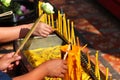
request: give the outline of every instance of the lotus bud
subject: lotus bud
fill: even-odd
[[[47,14],[53,14],[54,13],[53,9],[54,9],[52,5],[49,3],[43,3],[41,6],[42,10]]]
[[[7,7],[10,6],[11,0],[1,0],[2,4],[3,4]]]

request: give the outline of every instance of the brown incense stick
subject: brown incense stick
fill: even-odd
[[[11,11],[7,11],[9,12],[5,12],[1,14],[0,13],[0,17],[8,16],[13,14],[13,12]]]

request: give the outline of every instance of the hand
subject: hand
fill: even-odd
[[[48,74],[46,75],[49,77],[58,77],[63,78],[65,73],[67,72],[67,64],[65,60],[57,59],[53,60],[50,60],[42,64],[43,65],[44,65]]]
[[[33,34],[39,36],[47,37],[49,34],[53,32],[52,27],[51,27],[48,25],[42,22],[41,21],[35,30]]]
[[[16,64],[17,66],[19,64],[19,60],[22,58],[19,56],[15,56],[17,55],[13,56],[14,54],[14,52],[6,54],[1,57],[0,58],[0,70],[6,72],[8,70],[12,70],[14,65]],[[15,62],[15,64],[12,63]]]

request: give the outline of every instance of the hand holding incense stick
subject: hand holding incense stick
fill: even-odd
[[[40,19],[44,13],[45,13],[50,14],[54,13],[52,5],[51,5],[48,3],[43,3],[41,7],[43,10],[45,12],[41,14],[37,20],[36,20],[31,29],[25,37],[23,41],[18,49],[15,53],[14,55],[19,53],[19,51],[23,48],[25,44],[32,34],[39,23],[40,21]]]

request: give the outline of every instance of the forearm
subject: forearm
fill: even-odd
[[[5,42],[6,42],[10,41],[15,40],[21,37],[24,37],[27,32],[28,32],[29,28],[28,26],[31,26],[31,24],[27,25],[22,25],[14,27],[0,27],[0,43]]]
[[[47,74],[45,67],[41,65],[42,66],[40,66],[32,71],[26,74],[13,78],[13,80],[43,80],[44,77],[48,75]]]

